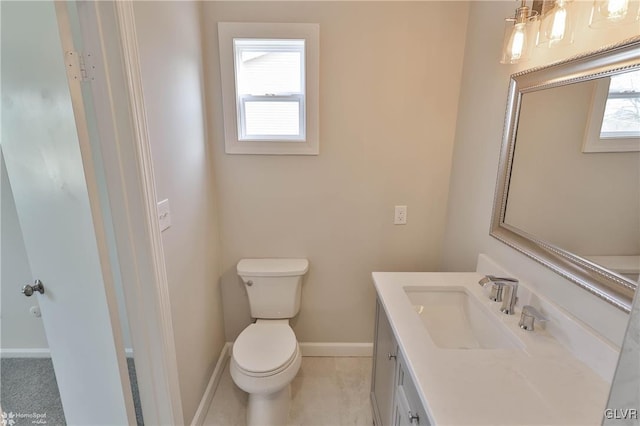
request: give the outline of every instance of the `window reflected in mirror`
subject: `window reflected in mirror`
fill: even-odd
[[[595,81],[590,102],[590,109],[584,136],[583,152],[617,152],[640,151],[640,71],[633,71],[602,78]]]

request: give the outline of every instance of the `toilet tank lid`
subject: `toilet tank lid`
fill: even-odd
[[[309,263],[307,259],[275,258],[265,258],[261,259],[241,259],[237,265],[237,271],[238,275],[243,276],[294,276],[303,275],[308,271]]]

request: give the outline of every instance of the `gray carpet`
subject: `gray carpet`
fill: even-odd
[[[12,412],[15,417],[6,419],[15,421],[13,426],[32,425],[39,419],[39,424],[54,425],[66,425],[52,363],[50,358],[1,358],[0,363],[0,404],[4,413],[10,416]],[[128,366],[138,425],[144,425],[141,408],[134,362],[133,358],[127,358]]]
[[[134,403],[137,423],[139,426],[143,426],[144,424],[142,412],[139,392],[135,367],[134,358],[127,358],[129,376],[131,384]]]
[[[50,358],[1,358],[0,363],[0,403],[2,410],[10,416],[14,415],[15,426],[32,425],[37,416],[42,415],[46,425],[66,425],[65,419],[61,404],[56,380],[51,360]],[[20,418],[21,415],[34,416]]]

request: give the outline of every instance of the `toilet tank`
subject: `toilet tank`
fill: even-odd
[[[242,259],[237,265],[237,272],[243,281],[247,290],[252,317],[263,319],[278,319],[293,318],[299,311],[300,305],[302,277],[308,271],[309,263],[307,259]]]

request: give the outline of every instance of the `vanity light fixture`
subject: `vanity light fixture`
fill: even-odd
[[[572,9],[571,0],[555,0],[553,8],[543,15],[538,36],[538,45],[548,43],[548,47],[552,47],[569,44],[573,43],[573,31],[574,27],[573,22],[574,17]]]
[[[505,31],[501,63],[506,64],[514,64],[528,59],[534,42],[538,24],[539,13],[526,5],[526,0],[522,0],[520,6],[516,10],[514,17],[505,18]]]
[[[595,0],[592,7],[589,26],[593,28],[600,28],[615,25],[632,23],[637,21],[640,17],[640,1],[636,0]]]

